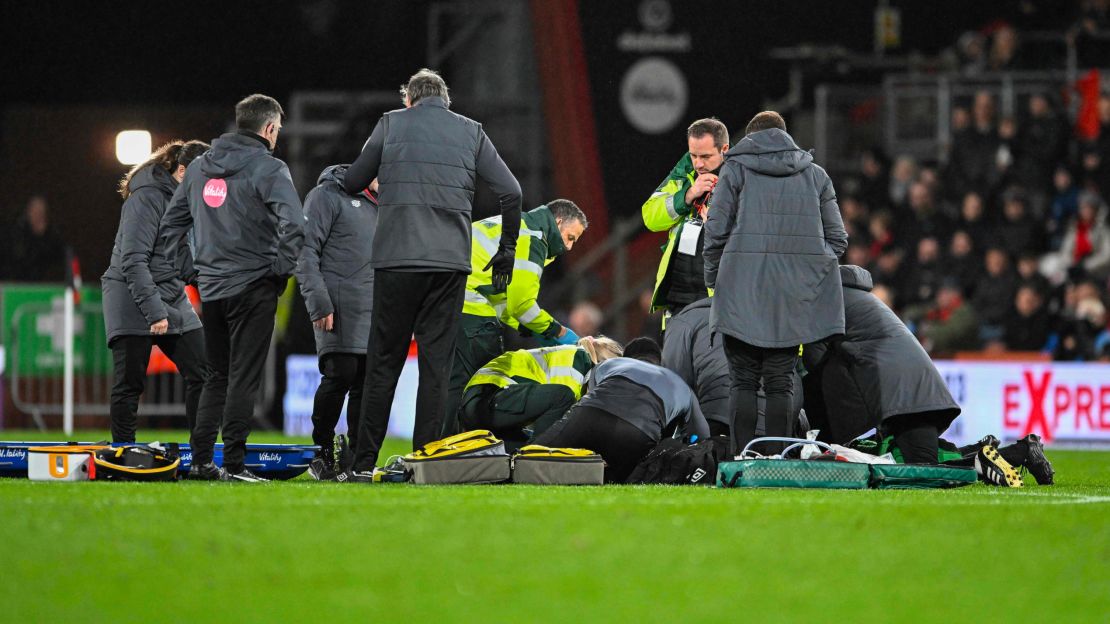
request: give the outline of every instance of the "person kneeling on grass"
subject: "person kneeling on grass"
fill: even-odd
[[[586,395],[558,421],[534,440],[535,444],[551,447],[573,447],[590,449],[600,454],[606,462],[605,482],[623,483],[641,459],[666,436],[707,438],[710,430],[695,395],[681,378],[673,372],[660,366],[661,352],[659,345],[649,338],[637,338],[627,345],[623,356],[610,359],[600,364],[591,372]]]
[[[621,345],[609,338],[588,336],[579,340],[577,345],[566,345],[508,352],[495,358],[478,370],[465,387],[460,410],[460,423],[465,430],[488,429],[504,441],[510,450],[521,447],[531,437],[541,434],[556,421],[580,398],[586,376],[595,365],[622,354]]]
[[[870,273],[858,266],[846,265],[839,268],[844,293],[845,335],[805,346],[803,357],[808,374],[804,379],[806,413],[812,428],[820,430],[819,441],[846,444],[872,429],[877,430],[883,453],[890,447],[897,448],[905,464],[934,464],[949,460],[972,461],[983,480],[991,484],[1017,486],[1021,480],[1013,466],[1026,466],[1040,483],[1052,482],[1052,468],[1045,459],[1038,439],[1027,438],[1000,454],[996,438],[986,438],[979,444],[959,450],[949,444],[942,450],[939,437],[962,411],[923,347],[897,316],[871,292],[873,285]]]

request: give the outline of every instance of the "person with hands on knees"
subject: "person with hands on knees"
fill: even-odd
[[[374,271],[373,301],[358,442],[354,466],[336,477],[345,482],[370,482],[386,432],[396,387],[414,336],[418,347],[419,378],[413,439],[414,450],[440,438],[459,321],[468,276],[473,270],[471,254],[471,212],[477,181],[480,177],[498,198],[503,228],[489,253],[490,284],[503,291],[512,282],[521,217],[521,188],[479,123],[451,111],[447,84],[437,72],[422,68],[401,89],[405,108],[384,113],[358,156],[346,173],[343,184],[347,193],[356,194],[377,178],[379,185],[378,221],[372,247],[371,266]]]
[[[347,430],[351,443],[349,449],[356,445],[365,373],[366,351],[370,330],[374,273],[370,266],[371,253],[378,212],[376,180],[358,194],[348,194],[342,185],[348,165],[332,165],[322,172],[315,187],[305,199],[305,242],[298,263],[296,276],[313,324],[320,371],[322,378],[314,398],[312,416],[314,444],[320,448],[308,471],[317,480],[329,480],[347,466],[337,466],[333,440],[344,402],[347,398]],[[342,457],[344,462],[354,459],[349,454]]]
[[[460,432],[457,413],[464,388],[479,368],[503,353],[502,326],[508,326],[526,336],[535,336],[541,346],[575,345],[579,338],[575,332],[557,321],[538,305],[542,273],[547,265],[573,248],[588,226],[586,216],[573,201],[557,199],[523,214],[508,280],[491,272],[495,262],[506,262],[496,258],[497,241],[502,235],[502,218],[497,216],[474,223],[472,227],[471,263],[472,273],[468,276],[455,346],[454,357],[442,432],[445,437]]]
[[[174,141],[156,150],[147,161],[136,166],[123,178],[119,189],[124,200],[109,269],[101,278],[107,340],[113,355],[115,381],[111,393],[110,414],[113,443],[135,443],[139,397],[144,392],[152,346],[157,345],[177,367],[185,381],[185,413],[189,429],[193,427],[207,371],[202,325],[184,290],[185,282],[178,274],[177,259],[166,255],[165,240],[158,236],[161,218],[188,165],[210,147],[199,141]]]

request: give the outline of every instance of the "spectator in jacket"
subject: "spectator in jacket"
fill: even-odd
[[[1047,189],[1052,182],[1053,170],[1063,155],[1065,142],[1065,130],[1052,108],[1047,97],[1043,94],[1038,93],[1030,96],[1027,105],[1028,114],[1018,131],[1015,169],[1017,176],[1033,189]]]
[[[1044,305],[1042,293],[1033,284],[1023,284],[1018,288],[1012,309],[1006,319],[1003,341],[1006,349],[1012,351],[1040,351],[1046,347],[1052,322]]]
[[[683,438],[687,436],[708,437],[710,432],[696,397],[689,387],[673,372],[659,366],[661,356],[658,344],[649,338],[636,338],[624,349],[624,356],[607,359],[592,370],[585,395],[562,418],[535,439],[535,443],[543,446],[588,448],[600,454],[606,461],[605,482],[623,483],[642,458],[665,437]]]
[[[139,399],[144,391],[150,354],[155,344],[175,364],[185,381],[185,415],[190,432],[195,424],[198,405],[207,374],[202,325],[184,291],[185,284],[179,275],[178,258],[166,256],[165,241],[158,236],[160,222],[170,199],[185,174],[186,167],[210,146],[200,141],[174,141],[156,150],[147,161],[135,166],[121,181],[119,191],[124,200],[109,267],[101,279],[106,334],[113,357],[115,379],[111,395],[110,414],[113,443],[135,443]]]
[[[897,221],[896,240],[908,250],[913,250],[922,238],[931,237],[939,241],[947,241],[951,235],[952,225],[948,217],[938,210],[932,192],[926,184],[921,182],[915,182],[910,186],[907,204],[901,208]]]
[[[957,280],[964,292],[973,292],[981,271],[982,264],[976,252],[972,238],[965,230],[957,230],[953,235],[950,242],[947,256],[942,262],[942,273]]]
[[[47,201],[42,195],[34,195],[28,200],[23,214],[8,233],[7,243],[0,252],[0,271],[5,272],[8,279],[28,282],[61,281],[65,275],[65,244],[50,219]]]
[[[344,178],[347,193],[358,193],[376,177],[379,182],[379,219],[374,238],[371,265],[375,272],[371,331],[367,349],[367,369],[355,464],[346,479],[368,483],[386,432],[396,386],[413,337],[418,345],[420,379],[417,395],[413,445],[416,449],[440,437],[459,319],[471,265],[471,210],[478,177],[482,178],[499,198],[503,226],[497,246],[486,267],[492,269],[492,292],[503,292],[511,281],[521,218],[521,188],[478,122],[449,111],[450,99],[445,81],[435,72],[424,68],[412,76],[402,90],[405,108],[384,114]]]
[[[1042,240],[1043,229],[1029,213],[1027,199],[1024,193],[1016,189],[1011,189],[1003,196],[1003,218],[996,228],[997,244],[1003,248],[1011,257],[1015,257],[1025,251],[1039,252],[1043,249]]]
[[[997,149],[999,145],[996,126],[994,97],[988,91],[980,91],[975,95],[972,111],[972,124],[964,130],[957,132],[954,136],[948,165],[949,177],[953,182],[953,191],[958,195],[963,195],[972,190],[989,188]]]
[[[980,339],[984,341],[1000,340],[1004,329],[1004,323],[1012,305],[1017,286],[1017,280],[1011,268],[1008,254],[1002,248],[991,248],[986,251],[984,263],[985,271],[975,288],[972,302],[978,319],[981,324],[980,331]]]
[[[793,380],[799,345],[844,332],[843,297],[837,265],[848,244],[831,180],[809,153],[797,147],[779,113],[768,111],[757,114],[747,126],[744,139],[729,151],[714,195],[715,203],[707,222],[704,256],[707,287],[715,290],[711,312],[711,328],[723,337],[736,396],[732,430],[734,448],[743,448],[754,436],[758,411],[757,395],[761,381],[767,398],[766,431],[769,436],[786,436],[791,430],[790,414]],[[741,211],[737,199],[743,189],[745,206]]]
[[[903,284],[904,288],[903,305],[917,305],[932,301],[935,296],[936,290],[944,274],[944,268],[941,263],[940,250],[937,239],[933,237],[924,237],[917,242],[917,252],[913,262],[907,271]]]
[[[1082,196],[1077,215],[1068,228],[1058,253],[1060,266],[1081,267],[1089,275],[1098,280],[1106,280],[1110,275],[1110,225],[1107,221],[1107,207],[1098,196],[1089,193]]]
[[[305,198],[305,241],[298,262],[296,276],[313,326],[322,379],[314,398],[312,417],[314,445],[321,447],[309,469],[313,477],[324,480],[334,478],[336,471],[333,438],[345,400],[347,400],[347,428],[352,447],[356,446],[366,364],[366,346],[369,339],[374,275],[370,263],[378,210],[375,182],[357,194],[348,194],[342,185],[348,165],[334,165],[322,170],[315,187]]]
[[[184,239],[191,229],[196,247],[193,262],[200,291],[205,328],[205,345],[211,371],[204,388],[191,441],[194,477],[251,482],[263,481],[244,466],[245,449],[265,363],[273,333],[278,299],[294,271],[303,241],[304,217],[300,200],[285,163],[273,156],[284,114],[277,100],[256,93],[243,99],[235,107],[236,132],[224,134],[212,143],[212,148],[190,164],[163,217],[162,228],[170,258],[179,250],[190,253]],[[221,430],[224,442],[222,471],[213,462],[214,443]]]
[[[497,246],[502,230],[501,217],[492,217],[472,225],[471,273],[466,280],[466,289],[459,322],[442,431],[443,438],[458,433],[457,412],[464,388],[478,369],[505,351],[501,332],[503,324],[526,337],[535,336],[542,346],[577,344],[579,337],[572,328],[559,322],[538,304],[543,268],[573,248],[588,226],[586,216],[575,203],[564,199],[557,199],[523,214],[520,222],[512,280],[504,292],[494,293],[491,272],[486,267]]]
[[[920,327],[919,332],[922,344],[930,354],[950,354],[960,351],[977,349],[979,345],[979,333],[978,320],[972,306],[964,301],[963,294],[956,280],[946,280],[939,289],[934,307],[926,313]]]
[[[970,191],[962,197],[960,208],[960,217],[956,225],[957,228],[966,231],[971,237],[974,248],[981,251],[987,247],[993,239],[994,235],[988,221],[983,198],[978,192]]]
[[[1058,251],[1062,243],[1064,234],[1070,222],[1078,212],[1078,206],[1080,193],[1070,169],[1064,164],[1057,165],[1053,174],[1053,185],[1054,193],[1049,210],[1049,218],[1045,224],[1049,238],[1048,251]]]

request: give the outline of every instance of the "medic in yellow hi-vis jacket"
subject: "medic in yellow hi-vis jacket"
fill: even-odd
[[[702,230],[710,202],[710,196],[717,180],[717,174],[724,162],[724,153],[730,148],[727,128],[718,120],[710,118],[696,121],[688,128],[688,151],[642,207],[642,216],[646,227],[652,231],[669,230],[668,238],[657,273],[651,306],[652,311],[665,309],[664,326],[667,318],[686,306],[711,294],[705,285],[702,255]]]
[[[505,291],[495,292],[489,270],[484,269],[495,252],[502,228],[501,217],[494,217],[472,224],[471,273],[468,278],[456,344],[443,430],[445,436],[459,433],[457,413],[464,387],[478,368],[504,352],[501,329],[506,325],[527,335],[535,335],[542,345],[573,344],[579,339],[573,330],[562,325],[537,304],[543,268],[556,258],[570,250],[585,231],[588,221],[580,208],[570,200],[558,199],[522,214],[512,279]]]
[[[560,419],[569,408],[581,398],[587,375],[594,365],[622,354],[621,346],[610,339],[602,337],[584,337],[577,344],[507,352],[484,364],[467,383],[459,412],[460,423],[464,429],[488,429],[512,447],[519,447],[532,435],[538,435]]]

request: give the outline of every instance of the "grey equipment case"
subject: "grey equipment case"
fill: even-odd
[[[602,485],[604,481],[604,473],[605,463],[601,456],[590,450],[569,448],[553,448],[537,445],[529,445],[521,448],[513,458],[513,470],[512,477],[514,483],[548,485]]]
[[[508,481],[511,475],[511,459],[505,450],[504,443],[487,430],[473,430],[430,443],[403,458],[405,471],[410,477],[411,482],[417,484],[475,484],[498,483]]]

